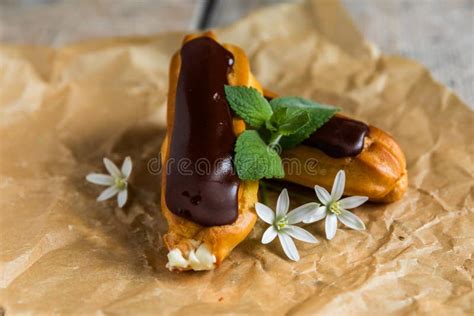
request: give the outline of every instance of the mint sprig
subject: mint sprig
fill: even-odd
[[[240,135],[235,146],[235,164],[238,176],[243,180],[258,180],[264,178],[283,178],[284,174],[281,159],[275,148],[287,149],[297,145],[307,138],[330,119],[340,109],[327,105],[320,104],[300,97],[286,97],[276,98],[268,102],[256,89],[243,86],[225,86],[225,93],[232,110],[249,125],[257,130],[247,130]]]

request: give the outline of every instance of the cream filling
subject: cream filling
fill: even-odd
[[[215,268],[216,257],[212,253],[208,247],[203,243],[195,250],[191,250],[186,258],[181,251],[177,248],[170,250],[167,256],[168,260],[166,267],[170,270],[189,270],[191,269],[195,271],[211,270]]]

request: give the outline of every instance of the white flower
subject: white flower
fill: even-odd
[[[278,236],[283,249],[288,258],[297,262],[300,258],[294,242],[291,237],[303,241],[310,243],[318,243],[318,240],[311,234],[302,228],[292,225],[300,222],[316,210],[319,206],[319,204],[314,202],[303,205],[293,210],[288,213],[289,203],[289,198],[287,190],[283,189],[277,201],[276,210],[276,215],[272,209],[265,205],[257,202],[255,206],[258,215],[262,220],[271,225],[264,233],[261,241],[264,245],[273,241]]]
[[[346,210],[357,207],[364,203],[368,200],[368,197],[362,196],[356,196],[340,199],[343,195],[345,184],[345,172],[341,169],[337,174],[332,189],[332,190],[330,195],[327,190],[317,185],[315,187],[316,194],[319,200],[324,206],[319,207],[313,214],[303,221],[305,223],[312,223],[326,218],[325,225],[325,230],[327,239],[330,240],[334,238],[337,228],[337,219],[350,228],[357,230],[365,230],[365,225],[359,217]]]
[[[132,161],[130,157],[126,157],[122,164],[121,169],[118,168],[112,161],[107,158],[102,159],[106,168],[110,175],[103,174],[93,173],[87,175],[86,180],[92,183],[104,186],[110,186],[102,192],[97,199],[97,201],[103,201],[112,197],[118,194],[117,197],[118,206],[121,208],[125,205],[128,197],[127,186],[128,188],[128,179],[131,173],[132,169]]]

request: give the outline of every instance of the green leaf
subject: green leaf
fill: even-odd
[[[246,123],[255,128],[259,128],[263,124],[270,119],[273,113],[272,108],[267,100],[254,88],[242,86],[229,86],[227,85],[224,87],[227,100],[234,112],[243,119]]]
[[[274,134],[289,135],[296,133],[302,127],[309,122],[309,116],[307,112],[303,110],[296,108],[280,107],[275,110],[270,120],[265,123],[265,128]]]
[[[299,144],[307,138],[330,119],[339,109],[335,107],[314,102],[310,100],[298,97],[282,97],[280,98],[276,98],[270,101],[272,108],[275,113],[285,110],[292,112],[302,111],[308,114],[308,122],[293,133],[285,135],[280,141],[280,145],[285,149],[293,147]],[[300,117],[301,122],[304,120]]]
[[[287,109],[285,108],[280,108],[275,111],[273,111],[273,115],[271,117],[265,124],[265,128],[269,130],[269,131],[276,132],[278,131],[278,127],[283,121],[287,114],[286,115]]]
[[[307,111],[295,108],[281,107],[275,110],[271,120],[276,127],[276,133],[286,136],[291,135],[296,133],[307,124],[310,120],[309,113],[308,115]]]
[[[284,178],[284,172],[281,159],[276,151],[267,145],[260,136],[256,130],[247,130],[238,137],[235,148],[235,158],[234,162],[238,176],[243,180],[258,180],[264,178]]]

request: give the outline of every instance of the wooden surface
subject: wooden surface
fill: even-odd
[[[30,0],[0,0],[0,42],[44,44],[58,46],[70,42],[93,37],[145,34],[151,34],[164,31],[197,29],[199,25],[207,27],[221,26],[233,22],[240,17],[266,5],[289,1],[281,0],[224,0],[212,1],[213,5],[209,6],[209,1],[201,0]],[[474,106],[474,0],[341,0],[364,35],[385,53],[392,55],[401,55],[415,59],[427,66],[436,78],[453,89],[470,106]],[[206,8],[211,10],[205,15]]]

